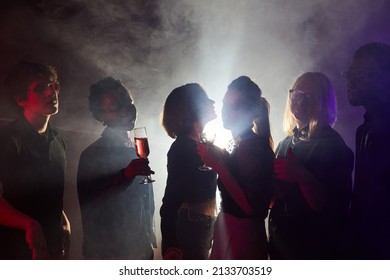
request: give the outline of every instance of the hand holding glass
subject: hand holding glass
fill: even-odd
[[[213,133],[201,132],[203,133],[198,133],[198,135],[200,143],[203,143],[209,145],[213,145],[214,141],[215,141],[216,135],[217,134]],[[205,164],[204,164],[198,168],[200,169],[198,170],[205,171],[209,171],[213,169]]]
[[[274,186],[277,191],[278,197],[277,197],[283,204],[283,211],[281,215],[282,216],[290,216],[289,214],[287,200],[287,188],[289,185],[289,183],[287,183],[276,178],[274,182]],[[287,159],[282,155],[280,153],[280,151],[278,151],[275,155],[276,160],[281,159]]]
[[[138,157],[143,158],[147,158],[150,152],[149,148],[147,135],[145,127],[140,127],[138,128],[134,128],[134,140],[136,153]],[[150,176],[144,176],[143,180],[138,183],[143,184],[147,184],[155,181],[150,178]]]

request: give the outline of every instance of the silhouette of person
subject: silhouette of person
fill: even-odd
[[[202,132],[206,124],[216,118],[213,100],[209,99],[203,88],[198,83],[191,83],[175,88],[168,96],[164,105],[162,120],[162,124],[169,136],[175,140],[172,144],[167,155],[167,168],[168,174],[166,187],[160,212],[161,216],[162,248],[163,259],[208,259],[211,245],[216,212],[216,190],[217,176],[214,171],[203,171],[198,168],[203,164],[196,150],[196,144],[199,140],[198,134]]]
[[[77,184],[84,236],[83,245],[83,254],[86,259],[153,259],[154,255],[153,247],[156,247],[154,231],[154,197],[152,184],[138,184],[141,178],[136,176],[155,174],[151,170],[147,159],[137,158],[133,145],[128,133],[134,129],[137,113],[129,90],[118,80],[111,77],[107,77],[90,86],[89,107],[94,118],[107,126],[102,133],[101,137],[83,151],[80,157],[77,176]]]
[[[390,137],[390,45],[382,43],[375,42],[366,44],[356,50],[348,67],[348,71],[344,72],[343,76],[347,79],[347,84],[349,101],[352,106],[363,106],[365,110],[364,123],[357,128],[356,135],[356,158],[354,187],[351,205],[350,221],[351,251],[351,258],[364,259],[390,259],[390,206],[389,202],[390,196],[390,152],[387,141]]]
[[[50,125],[50,117],[58,113],[59,107],[59,82],[57,72],[53,66],[32,62],[22,61],[15,65],[7,75],[4,86],[7,96],[19,111],[21,117],[1,128],[0,137],[0,259],[62,259],[69,248],[63,248],[63,222],[68,221],[63,210],[64,177],[66,164],[65,143],[63,139],[56,129]],[[69,238],[70,232],[70,224],[68,224],[68,233],[65,237]],[[65,242],[69,245],[69,239]]]
[[[272,184],[274,154],[272,148],[272,138],[270,132],[268,101],[261,97],[262,92],[256,83],[246,76],[241,76],[231,82],[223,99],[222,116],[224,128],[231,131],[233,138],[227,150],[222,150],[212,146],[199,143],[197,145],[198,152],[205,164],[213,168],[219,175],[218,186],[221,196],[221,210],[218,214],[214,229],[213,244],[210,259],[268,259],[267,240],[264,220],[267,216]]]
[[[269,221],[270,259],[338,259],[343,258],[341,240],[345,227],[352,187],[353,153],[347,146],[340,135],[332,127],[336,120],[336,101],[333,87],[327,76],[319,72],[306,72],[295,79],[288,94],[283,125],[287,137],[279,143],[275,152],[276,158],[274,162],[275,181],[275,200],[272,201]]]

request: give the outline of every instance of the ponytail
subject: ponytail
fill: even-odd
[[[258,117],[254,120],[255,126],[255,132],[259,135],[269,140],[269,144],[272,150],[274,146],[274,142],[271,134],[269,116],[270,110],[270,106],[268,102],[265,98],[261,97],[260,100]]]
[[[269,145],[273,150],[274,143],[271,135],[269,117],[270,106],[266,99],[261,96],[262,92],[258,85],[247,76],[240,76],[231,82],[228,87],[228,90],[233,90],[237,91],[241,93],[242,98],[239,105],[243,110],[247,110],[254,114],[253,118],[254,128],[254,132],[260,136],[265,138],[269,140]]]

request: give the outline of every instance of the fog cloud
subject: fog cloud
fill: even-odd
[[[59,70],[62,86],[60,113],[53,120],[68,136],[70,160],[69,183],[66,205],[71,213],[77,234],[80,230],[75,181],[79,152],[97,138],[103,126],[91,118],[87,104],[88,89],[91,84],[108,75],[121,79],[132,92],[139,112],[138,125],[147,126],[151,142],[151,164],[156,173],[155,180],[157,218],[166,177],[166,154],[172,141],[163,131],[159,118],[165,98],[173,88],[189,82],[200,82],[216,103],[217,113],[220,114],[221,100],[229,82],[240,75],[247,75],[257,82],[271,105],[271,123],[274,139],[276,143],[284,137],[282,130],[282,117],[287,91],[293,78],[307,71],[321,71],[328,75],[335,85],[339,107],[338,121],[336,125],[350,147],[354,145],[354,132],[362,117],[360,109],[352,108],[347,102],[344,83],[339,74],[345,68],[352,53],[359,45],[372,41],[390,42],[389,34],[390,24],[390,0],[299,0],[295,1],[281,0],[268,1],[234,0],[145,0],[93,0],[20,0],[16,1],[4,1],[0,10],[1,59],[0,72],[3,78],[8,68],[19,59],[36,60],[56,65]],[[3,100],[0,106],[0,118],[9,118],[10,110]],[[223,137],[228,137],[218,120],[213,124]]]

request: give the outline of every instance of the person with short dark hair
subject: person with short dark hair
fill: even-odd
[[[64,140],[55,128],[50,125],[50,117],[58,113],[59,105],[59,82],[56,69],[52,66],[44,64],[22,61],[13,67],[8,74],[4,84],[6,93],[10,101],[19,108],[20,118],[1,128],[0,135],[0,253],[0,259],[62,259],[69,249],[63,247],[64,243],[63,221],[68,221],[63,210],[63,200],[66,159]],[[69,245],[69,239],[65,242]]]
[[[80,157],[77,176],[77,185],[83,228],[83,254],[86,259],[130,259],[141,260],[154,258],[153,247],[156,247],[154,228],[154,197],[152,184],[139,185],[140,177],[155,173],[150,169],[148,159],[137,158],[133,144],[129,137],[129,132],[134,129],[137,113],[130,91],[118,80],[111,77],[107,77],[90,86],[89,107],[94,118],[106,126],[100,138],[84,150]]]
[[[214,107],[214,101],[209,98],[203,88],[198,83],[190,83],[174,89],[168,96],[165,102],[162,119],[162,124],[169,136],[175,140],[172,144],[167,155],[167,167],[168,175],[166,187],[160,212],[161,217],[162,249],[163,259],[208,259],[211,246],[216,210],[216,189],[217,175],[213,170],[203,171],[198,168],[203,164],[196,151],[196,144],[199,140],[198,134],[202,132],[206,124],[216,118]]]
[[[356,157],[354,186],[350,212],[351,232],[347,238],[351,241],[350,250],[350,258],[363,259],[390,259],[390,176],[390,150],[387,143],[390,137],[390,45],[376,42],[363,45],[356,50],[346,72],[341,73],[347,80],[348,97],[351,106],[363,106],[365,111],[363,124],[358,127],[356,133]]]

